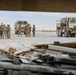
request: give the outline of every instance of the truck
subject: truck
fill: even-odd
[[[60,19],[62,20],[57,20],[56,25],[56,32],[58,37],[63,37],[61,36],[70,37],[75,37],[76,35],[76,17],[66,17],[64,18]]]
[[[26,24],[27,26],[29,23],[29,22],[22,20],[17,20],[15,23],[14,27],[15,31],[15,34],[18,34],[18,29],[20,23],[21,26],[21,30],[24,34],[24,29]]]

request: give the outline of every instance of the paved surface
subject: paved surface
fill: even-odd
[[[6,48],[10,46],[14,46],[19,49],[25,49],[23,48],[28,47],[33,44],[47,44],[55,42],[53,41],[67,42],[73,42],[74,41],[75,42],[76,41],[76,37],[58,37],[56,36],[56,32],[36,32],[36,37],[31,37],[33,36],[29,37],[25,37],[24,34],[22,37],[18,37],[18,36],[14,34],[14,31],[11,31],[11,39],[0,39],[0,48],[6,49]]]

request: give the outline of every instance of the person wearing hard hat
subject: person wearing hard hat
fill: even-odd
[[[35,33],[36,29],[34,24],[33,26],[32,33],[33,33],[33,37],[35,37]]]
[[[19,23],[18,28],[18,38],[20,34],[22,36],[21,26]]]
[[[7,34],[7,38],[10,38],[11,30],[10,24],[7,24],[7,32],[6,30]]]

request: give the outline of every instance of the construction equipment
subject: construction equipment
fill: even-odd
[[[29,22],[22,20],[17,20],[17,22],[15,22],[14,28],[15,30],[15,34],[18,34],[18,30],[19,24],[21,26],[21,30],[24,34],[24,29],[26,24],[27,26],[29,23]]]
[[[76,33],[76,17],[68,17],[64,18],[60,19],[62,20],[57,20],[56,27],[57,32],[56,30],[57,33],[57,36],[62,37],[62,36],[69,37],[75,37]]]

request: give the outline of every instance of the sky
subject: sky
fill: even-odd
[[[2,22],[7,25],[8,24],[12,25],[11,26],[11,29],[14,29],[14,25],[17,20],[23,20],[28,21],[31,25],[32,27],[34,23],[36,27],[36,30],[44,30],[42,29],[49,30],[56,30],[56,21],[61,19],[62,18],[70,16],[74,17],[72,16],[76,16],[76,13],[64,13],[58,12],[60,13],[56,12],[39,12],[25,11],[0,11],[0,24]]]

